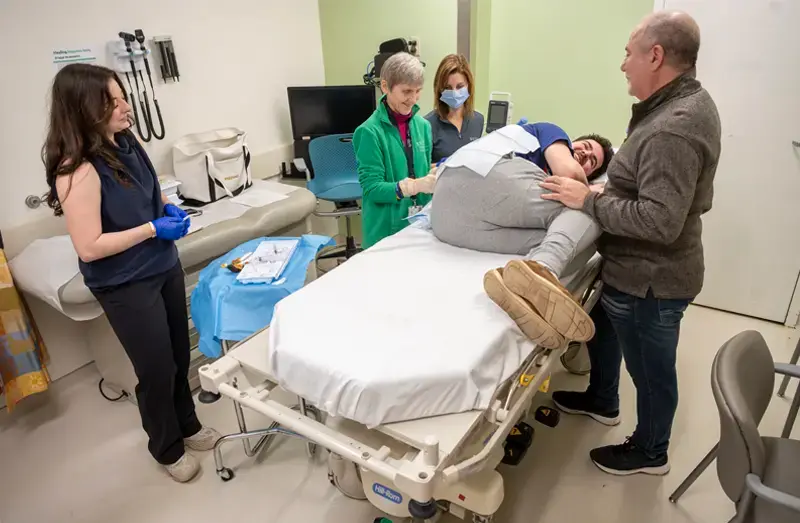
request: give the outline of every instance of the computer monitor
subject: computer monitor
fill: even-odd
[[[297,140],[307,140],[315,137],[333,134],[351,133],[373,113],[376,107],[376,96],[374,87],[365,85],[348,86],[287,87],[293,138]]]

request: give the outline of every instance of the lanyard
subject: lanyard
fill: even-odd
[[[413,179],[416,178],[414,167],[413,148],[411,134],[411,125],[409,120],[406,126],[407,131],[405,136],[400,136],[404,151],[407,163],[408,177]],[[387,103],[384,98],[383,102],[386,107],[389,118],[392,123],[398,130],[398,135],[400,131],[400,127]]]
[[[407,135],[405,138],[401,137],[404,146],[404,150],[406,158],[408,170],[408,176],[413,179],[416,178],[414,166],[413,149],[411,135],[410,120],[406,125]],[[398,132],[399,130],[399,124],[398,126]]]
[[[406,126],[406,136],[399,135],[403,146],[407,164],[408,173],[408,177],[412,179],[416,178],[414,166],[413,148],[411,134],[411,124],[409,119]],[[400,127],[384,97],[383,102],[386,108],[389,118],[392,123],[398,130],[398,134],[400,134]],[[416,206],[416,196],[411,197],[413,207]]]

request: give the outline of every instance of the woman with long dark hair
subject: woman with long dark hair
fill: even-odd
[[[155,171],[146,153],[129,129],[131,108],[119,77],[111,69],[85,64],[71,64],[59,71],[53,83],[49,127],[42,153],[49,188],[48,203],[56,215],[65,216],[69,233],[80,260],[80,269],[86,284],[99,302],[132,363],[138,379],[136,393],[143,426],[148,435],[151,455],[179,482],[190,481],[200,469],[198,459],[185,452],[185,447],[196,450],[211,450],[220,435],[215,430],[203,427],[198,419],[188,382],[189,354],[190,348],[183,272],[174,242],[186,234],[190,223],[184,211],[168,202],[161,192]]]

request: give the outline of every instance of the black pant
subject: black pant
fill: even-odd
[[[93,292],[105,312],[109,322],[131,361],[139,381],[135,390],[144,429],[149,437],[149,451],[158,462],[165,465],[175,463],[184,453],[183,438],[193,435],[201,429],[188,382],[188,372],[190,360],[190,347],[183,272],[180,262],[174,268],[160,275]]]

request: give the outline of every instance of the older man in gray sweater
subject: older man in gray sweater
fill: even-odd
[[[642,101],[633,106],[627,138],[608,168],[609,181],[603,194],[592,193],[585,185],[566,178],[548,178],[541,186],[553,192],[544,196],[591,215],[603,231],[597,245],[605,260],[602,275],[604,286],[600,304],[591,312],[597,335],[588,343],[592,369],[589,387],[585,392],[554,392],[553,401],[563,412],[587,415],[608,426],[620,423],[618,385],[622,356],[636,387],[638,423],[633,435],[623,444],[593,449],[590,454],[594,463],[605,472],[620,475],[639,473],[662,474],[669,472],[668,451],[671,429],[678,401],[676,357],[680,325],[685,309],[702,288],[704,271],[701,215],[711,209],[714,177],[720,154],[721,126],[717,109],[710,95],[695,78],[694,71],[700,44],[700,31],[695,21],[683,12],[658,12],[647,17],[633,32],[628,43],[622,69],[628,81],[630,94]]]

